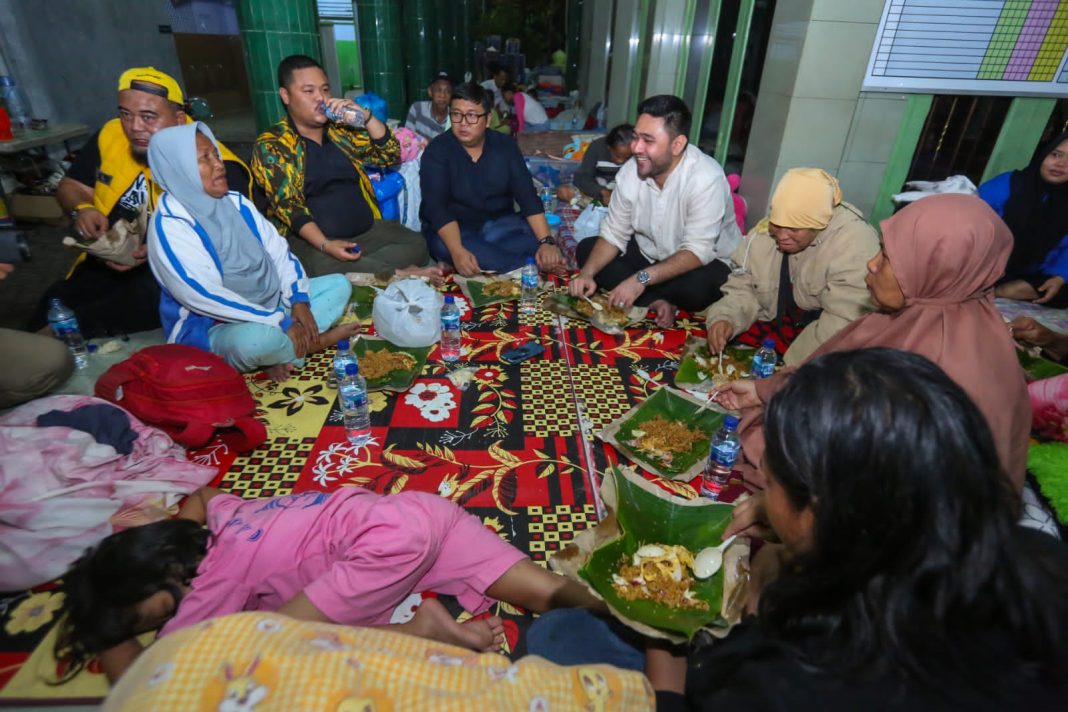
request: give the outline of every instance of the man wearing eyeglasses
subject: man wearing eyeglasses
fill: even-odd
[[[420,177],[422,197],[420,213],[423,231],[432,258],[453,266],[462,276],[473,276],[485,271],[506,272],[524,265],[528,257],[534,256],[541,271],[564,274],[564,259],[550,232],[543,209],[518,146],[510,136],[486,130],[493,97],[481,86],[470,81],[455,87],[450,105],[451,130],[433,139],[423,154]]]

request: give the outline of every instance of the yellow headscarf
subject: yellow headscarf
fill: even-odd
[[[772,197],[769,216],[770,222],[778,226],[790,228],[811,228],[822,230],[829,224],[834,208],[842,202],[842,194],[837,180],[823,170],[815,168],[796,168],[788,171],[780,180]]]

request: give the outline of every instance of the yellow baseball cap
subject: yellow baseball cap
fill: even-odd
[[[184,100],[182,91],[177,81],[171,76],[152,67],[140,67],[126,70],[119,78],[118,91],[133,89],[160,96],[174,103],[182,104]]]

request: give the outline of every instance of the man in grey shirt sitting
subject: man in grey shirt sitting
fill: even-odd
[[[406,118],[405,127],[423,136],[429,141],[449,129],[450,125],[448,112],[454,83],[446,71],[439,71],[434,76],[427,90],[430,100],[419,101],[412,103]]]

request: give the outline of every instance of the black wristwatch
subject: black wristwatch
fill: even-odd
[[[538,240],[538,245],[540,246],[547,245],[551,245],[555,246],[555,239],[551,236],[547,236]]]

